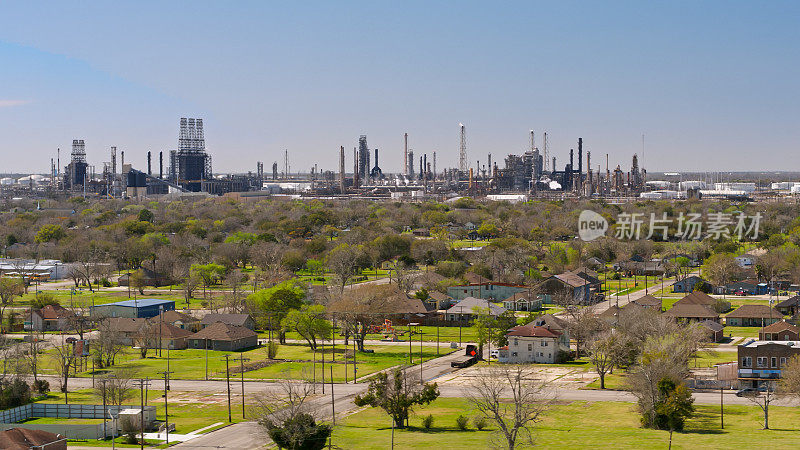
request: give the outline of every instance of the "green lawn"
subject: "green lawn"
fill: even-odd
[[[638,415],[633,404],[617,402],[565,402],[550,408],[534,431],[535,443],[542,448],[621,448],[630,449],[653,448],[668,448],[668,432],[640,428]],[[687,422],[686,431],[674,434],[673,449],[764,447],[767,441],[770,448],[797,448],[800,438],[796,408],[774,407],[770,409],[771,430],[761,430],[763,417],[759,408],[754,406],[725,406],[725,430],[719,430],[719,407],[698,405],[696,416]],[[468,431],[458,431],[454,420],[458,415],[475,416],[474,408],[464,399],[442,398],[425,407],[418,408],[409,419],[411,428],[407,430],[395,430],[394,442],[397,449],[430,449],[456,446],[460,448],[488,448],[494,427],[477,432],[472,422]],[[333,444],[342,448],[385,449],[391,445],[391,422],[384,412],[376,408],[369,408],[345,418],[334,432]],[[421,418],[429,414],[435,416],[433,427],[429,432],[421,428]]]
[[[743,327],[725,326],[723,332],[725,336],[750,337],[757,338],[760,327]]]
[[[256,348],[241,353],[237,352],[209,351],[192,349],[182,350],[173,350],[169,352],[169,369],[174,373],[170,376],[174,379],[205,379],[207,360],[209,378],[224,378],[226,374],[224,356],[230,354],[230,363],[233,377],[241,377],[237,371],[240,363],[233,360],[241,355],[248,359],[247,364],[254,364],[261,361],[267,361],[266,348]],[[276,359],[265,367],[245,371],[245,379],[272,379],[295,378],[307,370],[309,380],[315,376],[312,370],[316,358],[316,375],[320,380],[322,376],[322,353],[319,349],[315,355],[306,344],[288,344],[279,346]],[[411,359],[409,359],[409,348],[404,345],[384,345],[366,346],[367,351],[373,349],[374,353],[357,353],[355,358],[358,378],[393,366],[407,364],[418,364],[420,360],[420,346],[412,344]],[[145,359],[141,359],[138,350],[128,349],[117,359],[114,369],[131,368],[136,371],[137,376],[154,378],[161,377],[159,373],[167,369],[167,351],[163,350],[160,358],[152,348]],[[335,350],[327,345],[325,349],[326,366],[325,371],[326,382],[330,374],[330,367],[333,367],[334,382],[345,381],[345,351],[347,351],[347,380],[353,380],[352,347],[344,350],[341,340]],[[41,360],[43,373],[55,374],[54,361],[45,352]],[[422,358],[426,361],[437,357],[436,347],[424,346],[422,350]],[[87,370],[77,372],[78,377],[92,377],[91,362]],[[454,351],[443,344],[438,355],[442,356]],[[107,370],[97,370],[93,373],[97,376],[104,374]]]
[[[228,424],[228,416],[227,397],[206,392],[178,392],[172,391],[168,393],[169,411],[169,422],[176,425],[175,434],[185,434],[217,423]],[[96,396],[91,389],[87,389],[69,393],[69,402],[76,404],[102,404],[102,399]],[[147,396],[147,404],[157,406],[157,419],[163,421],[165,417],[163,390],[149,390]],[[232,401],[232,417],[233,423],[241,421],[241,397],[235,396]],[[64,403],[64,395],[60,392],[52,392],[40,403]],[[101,446],[111,447],[111,441],[87,440],[89,441],[71,441],[80,445]],[[134,398],[124,403],[128,405],[137,405],[141,402],[138,389]],[[36,419],[35,423],[57,423],[57,419]],[[85,421],[94,419],[74,419]]]

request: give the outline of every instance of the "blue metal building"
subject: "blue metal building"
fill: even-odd
[[[134,300],[128,300],[100,305],[93,307],[92,311],[92,315],[96,317],[115,317],[138,318],[148,318],[157,316],[162,311],[168,311],[175,310],[175,300],[151,299],[136,299]]]

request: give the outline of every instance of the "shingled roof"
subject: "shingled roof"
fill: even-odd
[[[509,336],[532,337],[545,337],[554,338],[559,337],[562,333],[558,331],[550,329],[545,326],[536,326],[531,323],[524,325],[515,327],[510,329],[507,335]]]
[[[664,313],[664,315],[677,318],[708,319],[719,320],[719,315],[716,311],[705,305],[688,303],[681,304],[675,303],[673,307]]]
[[[221,322],[216,322],[188,337],[191,339],[203,339],[221,341],[232,341],[257,336],[257,333],[243,326],[232,325]]]
[[[783,314],[779,311],[766,305],[750,304],[745,304],[725,316],[727,318],[758,318],[762,319],[777,318],[782,318]]]
[[[716,302],[714,298],[703,292],[699,291],[693,291],[685,296],[681,299],[676,302],[675,301],[675,305],[684,304],[705,305],[709,306],[713,306]]]
[[[800,328],[783,320],[775,322],[760,329],[758,333],[779,333],[783,331],[789,331],[800,334]]]

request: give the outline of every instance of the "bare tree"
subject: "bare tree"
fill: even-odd
[[[27,350],[21,345],[17,348],[22,352],[20,357],[24,358],[26,364],[26,368],[33,377],[34,381],[38,381],[39,362],[39,358],[45,346],[45,336],[42,332],[33,331],[28,335],[30,340],[27,345]]]
[[[464,395],[480,413],[497,425],[498,429],[491,442],[494,447],[513,449],[520,443],[533,445],[532,426],[539,421],[541,416],[553,400],[549,394],[546,383],[538,380],[534,377],[535,371],[520,365],[503,365],[480,371],[472,384],[464,390]]]
[[[346,244],[342,244],[329,252],[327,262],[329,269],[333,272],[337,279],[340,288],[340,292],[343,292],[346,285],[353,276],[358,265],[361,250],[357,247]]]
[[[296,417],[300,414],[313,412],[307,402],[314,392],[314,385],[306,381],[298,381],[287,376],[286,378],[274,384],[278,388],[265,390],[254,395],[254,405],[255,415],[259,424],[265,427],[267,422],[282,422]],[[301,372],[299,380],[306,380],[310,377],[306,372]]]
[[[23,294],[25,291],[24,285],[19,279],[6,277],[2,277],[0,280],[0,334],[6,329],[2,325],[5,318],[5,309],[12,304],[15,298]]]
[[[99,398],[104,398],[109,404],[118,406],[135,397],[136,392],[133,388],[133,379],[136,374],[134,370],[126,368],[116,370],[112,373],[101,378],[95,383],[94,394]]]
[[[59,344],[52,345],[53,351],[50,355],[59,377],[60,389],[65,395],[65,402],[68,402],[68,382],[70,373],[70,369],[76,366],[77,360],[74,354],[74,348],[72,344],[63,342]]]
[[[124,338],[120,332],[116,330],[111,319],[97,321],[97,333],[91,347],[95,353],[95,361],[100,368],[113,366],[115,362],[116,357],[125,349]]]
[[[770,405],[776,396],[776,382],[772,380],[762,380],[757,382],[758,386],[755,391],[746,393],[744,396],[750,401],[760,407],[763,413],[764,421],[763,429],[769,429],[769,409]]]

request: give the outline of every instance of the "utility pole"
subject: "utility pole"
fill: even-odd
[[[226,364],[226,374],[227,388],[228,408],[229,422],[232,422],[231,411],[231,396],[230,383],[229,360],[230,355],[226,354],[224,357]]]
[[[325,374],[324,357],[325,353],[324,344],[324,339],[325,338],[321,339],[321,351],[322,373],[322,394],[325,394]]]
[[[243,421],[245,418],[245,398],[244,375],[244,371],[243,362],[251,360],[248,358],[244,358],[243,354],[240,354],[239,358],[234,359],[240,361],[241,384],[242,402],[242,415]]]
[[[165,423],[166,441],[166,445],[169,446],[169,425],[168,404],[168,400],[167,396],[169,383],[169,374],[174,373],[167,370],[168,371],[158,372],[164,375],[164,394],[163,394],[165,409]]]
[[[135,384],[137,384],[140,389],[140,431],[141,435],[140,448],[142,450],[144,449],[144,417],[145,395],[145,389],[149,384],[149,380],[141,378],[137,380],[136,379]]]

